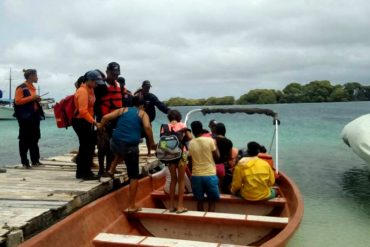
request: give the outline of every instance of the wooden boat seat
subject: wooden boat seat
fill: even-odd
[[[168,238],[161,238],[146,236],[130,235],[118,234],[100,233],[94,238],[93,243],[95,247],[107,247],[111,246],[118,247],[129,247],[138,246],[153,247],[157,246],[186,247],[200,247],[198,246],[207,247],[242,247],[239,245],[235,245],[198,241],[184,240]]]
[[[259,205],[278,206],[283,206],[287,203],[286,198],[282,197],[279,197],[268,200],[260,201],[248,201],[236,196],[228,194],[222,194],[220,195],[220,199],[218,202],[232,203],[251,204]],[[151,193],[152,198],[155,199],[159,199],[164,200],[169,199],[169,195],[164,192],[165,191],[156,190]],[[184,200],[192,200],[196,201],[192,194],[184,194]]]
[[[234,214],[228,213],[203,212],[197,211],[190,211],[183,213],[179,214],[168,212],[170,211],[166,209],[150,208],[143,208],[142,210],[135,213],[126,214],[128,217],[139,218],[164,219],[170,221],[178,222],[183,221],[187,221],[210,224],[208,223],[225,224],[238,225],[257,226],[269,228],[281,229],[285,227],[288,223],[288,217],[261,216],[259,215]]]

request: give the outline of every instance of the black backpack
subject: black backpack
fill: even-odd
[[[162,162],[167,162],[176,160],[181,158],[182,156],[182,152],[183,148],[182,141],[184,135],[183,131],[173,131],[172,127],[171,130],[168,124],[162,124],[161,127],[161,131],[163,128],[163,131],[160,136],[156,151],[156,157]]]

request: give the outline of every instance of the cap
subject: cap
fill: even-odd
[[[148,80],[146,80],[142,82],[142,87],[147,86],[151,87],[151,82]]]
[[[107,70],[112,72],[116,75],[120,75],[120,66],[119,64],[115,62],[112,62],[108,64],[107,69]]]
[[[85,74],[86,80],[92,80],[96,81],[97,84],[102,84],[103,82],[104,84],[103,79],[101,75],[98,71],[94,70],[90,70],[92,71],[89,71]]]

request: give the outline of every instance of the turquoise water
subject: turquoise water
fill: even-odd
[[[355,155],[345,146],[340,138],[340,133],[345,124],[358,116],[369,113],[370,102],[353,102],[351,103],[300,104],[265,105],[257,107],[270,108],[279,113],[281,121],[279,136],[280,169],[287,173],[298,185],[303,195],[305,206],[304,218],[299,229],[288,246],[369,246],[370,222],[370,184],[369,173],[363,161]],[[227,136],[233,141],[235,146],[242,147],[249,141],[253,140],[263,143],[267,148],[270,144],[274,129],[271,118],[259,115],[255,117],[243,114],[233,115],[227,115],[217,114],[203,117],[199,112],[191,116],[191,120],[201,120],[206,127],[209,120],[214,118],[219,121],[224,122],[227,128]],[[53,118],[42,122],[42,138],[40,142],[41,156],[46,157],[66,153],[78,146],[77,139],[72,129],[56,129]],[[19,163],[17,138],[18,126],[16,121],[0,121],[0,166]],[[154,125],[155,136],[158,136],[158,129],[160,124],[165,121],[165,116],[159,112]],[[179,109],[184,115],[192,107],[180,107]]]

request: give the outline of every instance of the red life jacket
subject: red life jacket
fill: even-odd
[[[67,128],[72,125],[72,118],[76,116],[74,100],[74,95],[69,95],[54,106],[54,112],[56,123],[58,128]]]
[[[107,88],[107,93],[100,99],[102,116],[103,116],[113,111],[122,107],[122,93],[121,88],[118,82],[115,81],[115,86],[109,85],[108,83]]]

